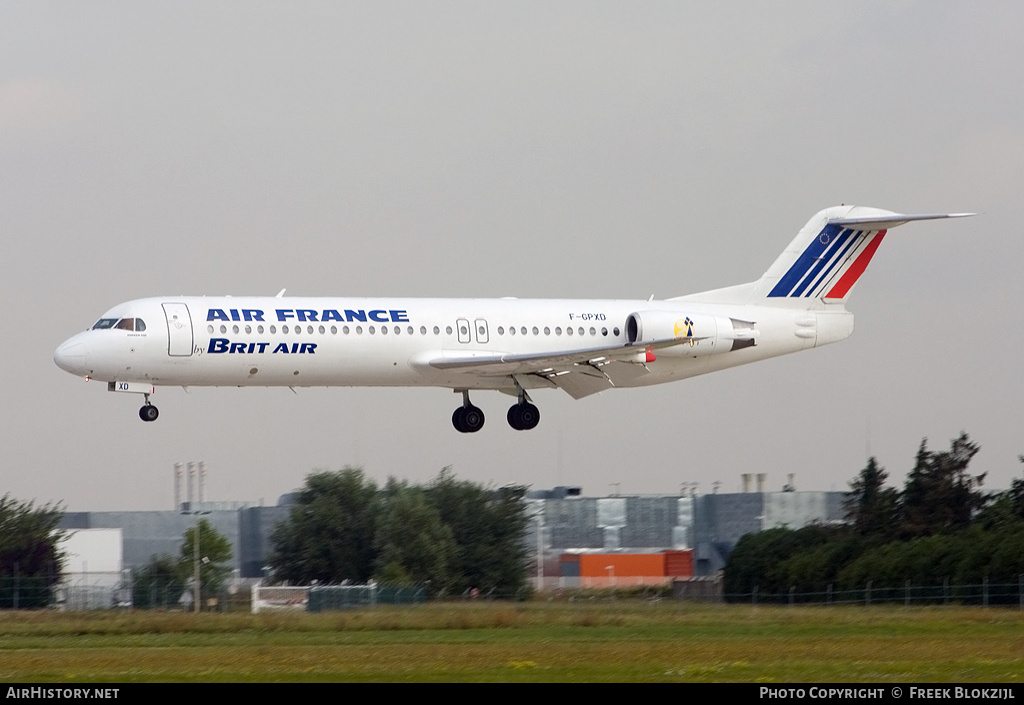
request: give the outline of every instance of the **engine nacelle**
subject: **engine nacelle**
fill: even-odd
[[[694,357],[727,352],[755,345],[759,333],[751,322],[713,315],[667,311],[643,311],[630,314],[627,318],[625,326],[627,340],[633,344],[639,345],[676,338],[687,339],[688,343],[661,348],[655,353],[659,356],[676,357]]]

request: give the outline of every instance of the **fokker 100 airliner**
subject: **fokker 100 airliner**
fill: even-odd
[[[139,414],[143,421],[155,421],[159,411],[149,401],[157,386],[342,386],[425,386],[450,388],[463,397],[451,418],[456,429],[467,434],[481,430],[485,414],[469,400],[471,390],[497,390],[517,397],[507,413],[508,424],[516,430],[534,429],[540,418],[529,392],[545,388],[561,389],[577,399],[615,387],[634,387],[670,382],[839,341],[852,334],[854,318],[844,304],[889,229],[907,222],[966,216],[971,213],[906,215],[868,207],[838,206],[816,213],[758,281],[665,300],[389,299],[273,297],[163,297],[135,300],[112,307],[89,329],[60,344],[53,357],[57,365],[71,374],[107,382],[107,390],[145,395]]]

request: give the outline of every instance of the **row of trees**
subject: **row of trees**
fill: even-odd
[[[48,504],[37,507],[31,502],[23,502],[4,495],[0,500],[0,609],[46,607],[52,599],[53,588],[60,580],[64,562],[57,546],[62,534],[56,530],[64,510],[58,505]]]
[[[473,589],[508,594],[520,593],[527,584],[528,562],[523,539],[528,523],[524,486],[495,489],[456,479],[446,468],[426,487],[391,479],[380,489],[358,469],[348,468],[338,472],[320,472],[309,475],[287,520],[278,525],[272,535],[272,550],[269,562],[277,579],[299,584],[379,581],[388,583],[429,584],[432,593],[452,593]],[[50,604],[65,563],[58,546],[66,533],[56,530],[64,510],[55,504],[39,507],[4,496],[0,501],[0,607],[40,608]],[[231,543],[203,518],[185,533],[178,556],[159,554],[133,573],[132,603],[139,608],[176,606],[188,590],[190,598],[195,568],[195,544],[197,528],[201,555],[199,570],[203,601],[218,595],[231,571]]]
[[[914,466],[908,475],[902,492],[884,485],[889,476],[873,457],[850,485],[851,489],[845,504],[847,516],[858,534],[881,540],[910,539],[958,530],[969,526],[990,499],[980,490],[985,474],[974,476],[969,473],[968,466],[980,447],[963,434],[952,440],[948,451],[930,452],[924,439],[920,445]]]
[[[272,535],[271,565],[275,579],[298,584],[378,581],[392,583],[429,583],[432,593],[451,593],[474,589],[512,595],[526,587],[529,564],[523,540],[528,523],[524,486],[489,489],[475,483],[457,480],[447,468],[432,482],[422,487],[391,478],[382,489],[355,467],[336,472],[318,472],[308,476],[287,521],[280,524]]]
[[[850,484],[845,507],[848,524],[837,526],[815,525],[796,530],[781,528],[743,536],[729,557],[724,576],[724,592],[737,596],[753,593],[819,592],[863,589],[869,582],[876,588],[902,588],[909,582],[915,585],[941,585],[945,581],[962,584],[989,582],[1016,584],[1024,569],[1024,479],[1015,479],[1008,491],[992,494],[981,492],[984,475],[971,475],[969,464],[980,448],[963,432],[946,451],[931,451],[923,440],[902,490],[886,486],[888,475],[874,457]]]

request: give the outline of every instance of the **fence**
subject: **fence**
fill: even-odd
[[[187,588],[182,581],[169,581],[163,582],[134,580],[132,586],[132,607],[139,609],[172,610],[183,608],[182,598]]]
[[[54,583],[50,578],[5,577],[0,579],[0,609],[30,609],[53,608],[68,610],[106,609],[131,606],[131,590],[119,573],[93,573],[68,576],[61,582]]]
[[[824,590],[800,590],[795,587],[779,592],[763,591],[756,587],[747,593],[723,593],[721,578],[711,577],[674,581],[670,589],[651,586],[596,589],[574,588],[553,589],[537,595],[548,600],[575,599],[586,593],[590,599],[658,596],[683,601],[721,602],[736,604],[808,606],[873,605],[934,606],[953,605],[1024,608],[1024,578],[1022,574],[1015,583],[994,583],[984,580],[980,583],[958,584],[946,580],[940,585],[915,585],[908,581],[901,586],[866,584],[863,588],[838,590],[829,584]],[[52,608],[68,610],[105,609],[124,607],[165,610],[183,609],[181,583],[151,584],[133,586],[126,582],[111,586],[85,580],[50,585],[46,578],[7,578],[0,578],[0,609],[31,609]],[[529,593],[501,594],[468,591],[459,595],[430,595],[424,586],[362,585],[277,588],[253,586],[251,608],[253,612],[284,607],[301,611],[317,612],[387,604],[414,604],[442,600],[517,600],[529,597]],[[203,610],[246,609],[250,607],[248,589],[234,594],[225,590]]]
[[[55,603],[58,608],[71,611],[78,610],[88,610],[132,607],[132,597],[131,590],[127,583],[119,580],[116,584],[111,584],[100,579],[91,580],[87,579],[79,579],[62,583],[57,586],[55,592]]]
[[[35,609],[50,606],[55,600],[55,587],[49,578],[29,578],[15,576],[0,578],[0,609]]]
[[[733,603],[807,605],[870,605],[874,604],[933,605],[1015,606],[1024,611],[1024,574],[1014,583],[990,583],[987,579],[975,584],[953,584],[947,580],[941,585],[913,585],[909,580],[899,587],[888,585],[875,586],[869,581],[863,588],[842,590],[835,590],[833,585],[828,585],[825,591],[799,591],[795,586],[784,592],[761,592],[756,586],[751,593],[729,593],[724,595],[725,601]]]

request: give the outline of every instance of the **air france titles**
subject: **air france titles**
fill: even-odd
[[[275,309],[277,322],[356,322],[409,322],[407,311],[403,310],[327,309],[322,310],[310,309]],[[265,313],[262,309],[208,309],[207,321],[243,321],[266,322]]]
[[[407,310],[373,309],[274,309],[269,319],[284,323],[293,322],[325,323],[330,322],[376,322],[381,323],[396,322],[409,322]],[[224,353],[261,354],[265,353],[316,354],[317,343],[279,343],[275,345],[271,342],[234,342],[226,338],[211,338],[208,350],[209,354]],[[268,313],[261,309],[226,309],[212,308],[208,310],[207,321],[242,322],[268,322]]]

